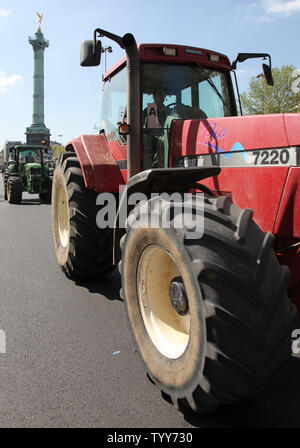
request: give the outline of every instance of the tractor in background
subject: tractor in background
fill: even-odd
[[[51,195],[53,175],[53,169],[49,168],[43,156],[44,147],[37,145],[16,145],[12,150],[7,164],[2,171],[4,187],[4,198],[11,204],[20,204],[22,200],[22,195],[24,191],[30,194],[39,194],[41,201],[47,203],[51,202]]]
[[[118,36],[102,29],[96,29],[92,40],[83,42],[81,49],[81,66],[99,66],[102,49],[98,36],[113,39],[127,54],[104,75],[100,135],[83,135],[70,142],[58,160],[54,174],[52,197],[52,221],[54,242],[58,264],[66,276],[73,279],[97,277],[118,265],[122,282],[121,294],[134,343],[149,378],[161,391],[162,395],[180,411],[210,412],[222,403],[235,403],[255,391],[280,369],[291,354],[291,333],[296,321],[296,308],[291,302],[299,297],[300,239],[299,114],[283,114],[264,116],[238,116],[232,76],[237,63],[255,56],[270,60],[262,66],[268,83],[272,84],[271,59],[268,54],[240,53],[232,65],[224,54],[184,45],[142,44],[138,47],[132,34]],[[98,216],[105,217],[108,212],[106,198],[118,199],[113,225],[102,226]],[[194,216],[203,217],[203,233],[193,232]],[[168,225],[164,225],[164,216],[168,216]],[[153,215],[157,225],[151,226]],[[191,195],[186,204],[185,194]],[[125,225],[121,224],[125,212]]]

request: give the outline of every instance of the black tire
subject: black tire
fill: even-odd
[[[7,198],[9,203],[12,204],[20,204],[22,200],[23,184],[21,179],[16,177],[9,177],[7,181]]]
[[[57,162],[53,180],[52,193],[52,223],[54,242],[57,259],[60,266],[65,275],[70,278],[78,277],[87,278],[92,278],[102,273],[110,272],[114,268],[112,259],[113,239],[113,229],[107,228],[103,229],[99,229],[96,224],[96,216],[100,208],[96,203],[97,193],[94,191],[86,189],[80,165],[75,153],[68,152],[61,155]],[[67,231],[64,233],[64,224],[59,225],[60,220],[59,203],[59,197],[60,193],[66,202],[68,215],[65,226]]]
[[[46,203],[51,203],[51,196],[48,191],[47,193],[40,193],[39,196],[41,202]]]
[[[121,294],[125,301],[128,323],[148,376],[160,389],[164,398],[173,403],[180,411],[210,412],[222,403],[234,403],[251,394],[278,370],[291,354],[291,332],[295,322],[295,308],[288,300],[286,292],[289,280],[289,269],[280,266],[272,249],[273,237],[271,233],[264,234],[252,220],[252,211],[248,209],[242,210],[233,204],[228,197],[204,199],[204,233],[202,238],[187,239],[187,228],[174,228],[175,217],[171,219],[171,228],[151,228],[137,223],[137,219],[147,219],[149,205],[156,210],[152,200],[136,207],[128,219],[131,224],[120,242],[123,256],[119,266],[122,277],[122,289]],[[171,304],[169,296],[170,278],[184,285],[188,303],[188,310],[184,321]],[[173,204],[166,201],[162,208],[180,217],[181,203]],[[188,212],[191,218],[196,209],[194,204]],[[179,340],[173,330],[180,331]]]
[[[52,190],[52,183],[53,181],[50,177],[48,180],[48,189],[47,193],[40,193],[39,195],[41,202],[48,204],[51,204]]]
[[[8,199],[7,192],[7,175],[4,175],[3,178],[3,185],[4,195],[4,199],[6,200]]]

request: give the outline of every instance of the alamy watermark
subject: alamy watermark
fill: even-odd
[[[6,352],[6,335],[5,331],[4,331],[0,329],[0,354],[5,354]]]
[[[145,194],[140,192],[136,192],[127,196],[127,190],[122,187],[119,190],[119,197],[111,193],[100,193],[97,197],[96,204],[101,207],[97,214],[96,219],[97,226],[102,229],[119,227],[124,228],[129,227],[134,228],[141,227],[186,229],[186,238],[190,239],[202,238],[204,230],[204,194],[178,193],[152,193],[150,198]]]
[[[294,69],[292,73],[292,78],[297,78],[293,81],[292,86],[292,92],[296,94],[300,92],[300,69]]]
[[[300,352],[300,329],[294,329],[292,333],[292,350],[293,354],[299,354]]]

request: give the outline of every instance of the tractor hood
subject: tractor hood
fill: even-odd
[[[32,168],[41,168],[41,164],[39,163],[27,163],[26,166],[26,171],[27,171]]]
[[[300,131],[300,114],[273,114],[267,115],[232,117],[196,120],[174,120],[171,129],[170,156],[170,166],[185,166],[206,164],[209,160],[205,158],[201,163],[201,158],[193,161],[192,156],[209,154],[211,164],[223,166],[250,166],[261,162],[252,154],[244,154],[244,151],[275,148],[298,147],[293,153],[292,164],[297,164],[297,153],[299,163]],[[191,156],[189,159],[182,159],[183,156]],[[275,158],[274,165],[279,166]],[[265,163],[269,165],[274,163]]]
[[[197,120],[174,120],[171,127],[169,161],[170,167],[217,166],[222,168],[219,176],[208,179],[202,182],[218,194],[229,195],[237,206],[244,208],[251,208],[254,212],[254,218],[263,231],[273,232],[279,239],[300,239],[300,114],[273,114],[270,115],[232,117]]]

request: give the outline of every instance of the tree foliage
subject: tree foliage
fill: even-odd
[[[294,112],[300,112],[300,85],[300,71],[298,75],[295,66],[291,65],[285,65],[280,68],[276,67],[272,69],[272,71],[274,82],[274,86],[268,86],[264,77],[265,76],[255,77],[251,78],[248,91],[241,94],[241,100],[243,113],[248,115],[257,114],[283,113]]]
[[[56,158],[58,158],[60,154],[64,153],[65,151],[65,147],[61,145],[51,145],[51,148]]]

